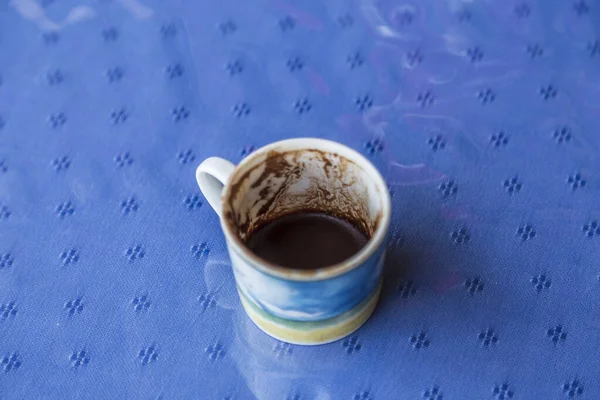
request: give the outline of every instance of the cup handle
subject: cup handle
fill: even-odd
[[[210,157],[203,161],[198,167],[196,171],[196,180],[202,193],[219,217],[221,217],[222,210],[221,195],[224,187],[235,168],[235,165],[224,159],[216,157]]]

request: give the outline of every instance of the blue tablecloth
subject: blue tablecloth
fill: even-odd
[[[6,0],[0,2],[0,399],[124,399],[291,400],[600,399],[600,3],[592,0],[520,1],[405,0],[308,1]],[[194,169],[203,158],[215,155],[237,162],[256,148],[279,139],[304,136],[331,138],[361,151],[383,172],[393,194],[393,216],[384,293],[374,316],[350,338],[319,347],[300,347],[277,342],[259,331],[241,310],[218,219],[196,187]]]

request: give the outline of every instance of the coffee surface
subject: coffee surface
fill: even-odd
[[[334,265],[344,261],[356,254],[366,245],[368,238],[365,234],[350,222],[323,213],[311,212],[300,212],[287,215],[266,223],[255,230],[247,239],[246,244],[253,253],[274,264],[285,267],[297,269],[314,269]]]

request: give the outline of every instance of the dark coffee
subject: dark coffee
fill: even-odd
[[[337,264],[346,260],[354,255],[362,249],[368,241],[368,237],[351,222],[322,213],[310,212],[300,212],[286,215],[262,225],[251,234],[246,243],[250,250],[260,257],[276,265],[298,269],[314,269]]]

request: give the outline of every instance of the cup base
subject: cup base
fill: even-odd
[[[300,345],[318,345],[333,342],[349,335],[358,329],[366,322],[373,312],[379,299],[382,285],[381,281],[374,293],[357,306],[341,315],[333,318],[321,321],[295,321],[287,320],[270,315],[246,298],[242,291],[238,290],[242,304],[247,314],[257,327],[270,336],[284,342]]]

